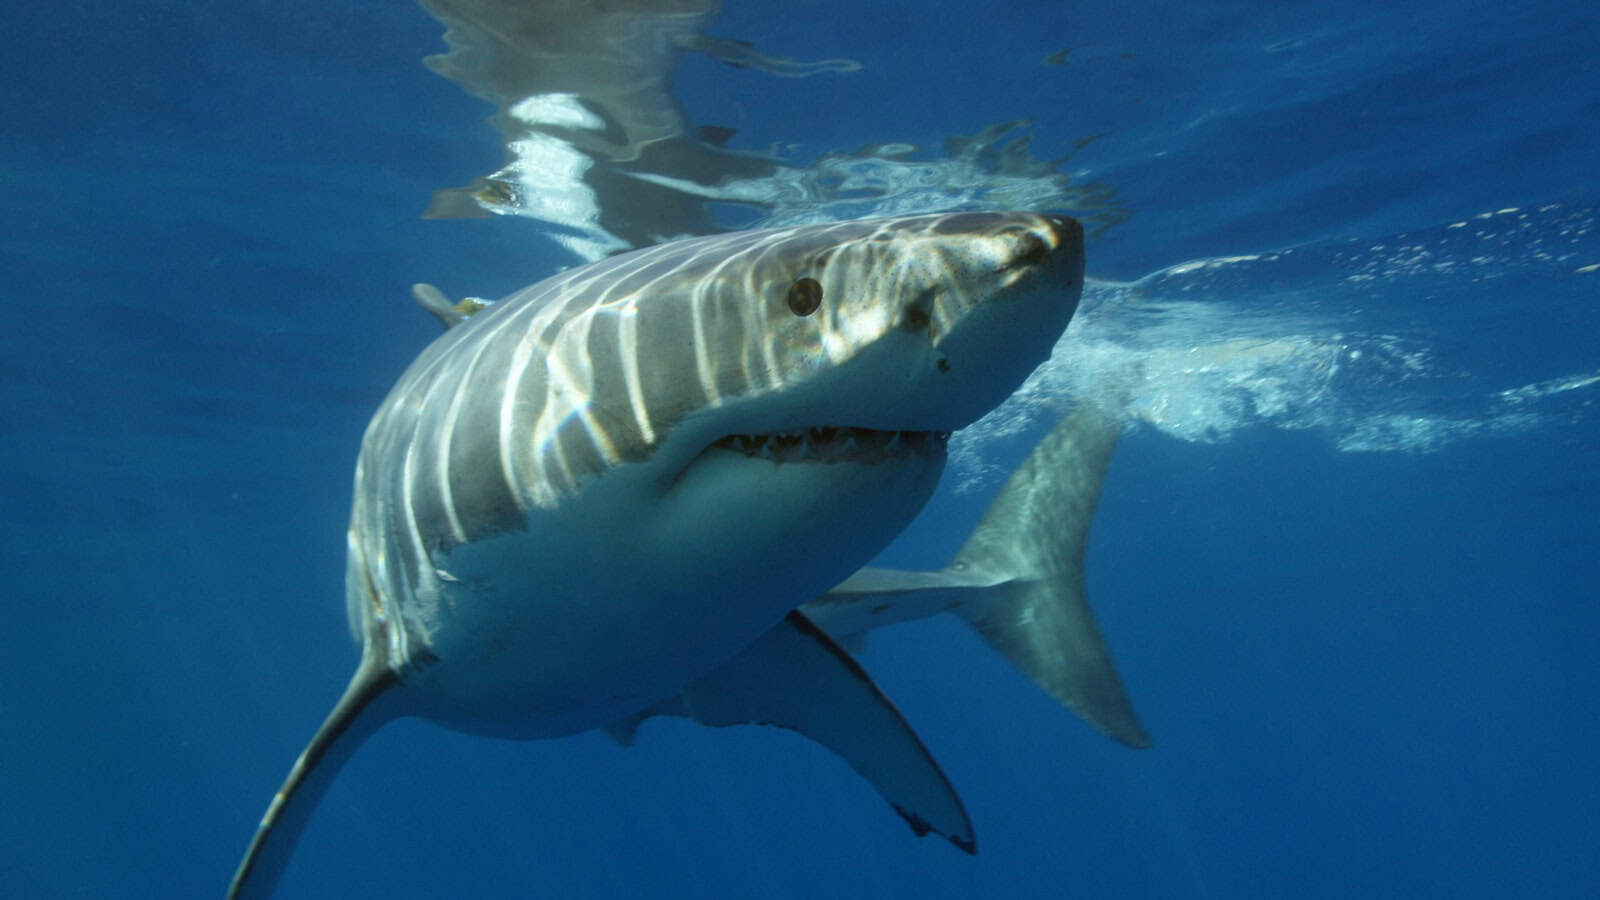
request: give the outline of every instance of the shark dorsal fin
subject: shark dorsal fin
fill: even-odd
[[[434,285],[422,283],[412,285],[412,294],[415,301],[443,324],[446,329],[453,328],[474,314],[493,304],[489,301],[479,298],[469,297],[452,304],[443,292]]]

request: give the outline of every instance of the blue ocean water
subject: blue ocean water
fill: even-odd
[[[937,567],[960,542],[1003,475],[1073,397],[1114,404],[1126,422],[1088,548],[1090,597],[1155,747],[1116,746],[1055,705],[953,620],[876,633],[862,660],[938,757],[976,821],[979,857],[916,838],[846,764],[793,734],[654,721],[627,750],[596,734],[531,744],[483,740],[401,720],[362,749],[319,809],[281,889],[284,896],[1496,896],[1588,897],[1600,889],[1597,629],[1600,573],[1599,383],[1600,149],[1600,13],[1583,2],[1188,4],[739,3],[731,0],[705,32],[790,61],[854,60],[798,79],[731,49],[689,52],[664,86],[689,122],[732,130],[726,149],[775,161],[705,213],[729,225],[1011,202],[1074,211],[1093,227],[1085,309],[1049,366],[1010,403],[957,441],[947,487],[884,561]],[[0,340],[1,538],[11,561],[0,697],[0,894],[15,896],[218,896],[281,775],[338,693],[353,663],[341,598],[350,473],[365,421],[397,374],[438,329],[406,296],[413,281],[492,298],[579,261],[544,209],[452,222],[419,219],[432,194],[505,165],[490,106],[421,65],[444,48],[442,24],[414,5],[292,3],[31,5],[10,17],[19,43],[3,65],[6,321]]]

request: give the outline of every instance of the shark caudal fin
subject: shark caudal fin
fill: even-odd
[[[269,897],[286,867],[297,842],[319,801],[341,768],[363,741],[393,717],[375,701],[398,682],[381,654],[368,650],[345,692],[297,760],[260,821],[259,826],[236,871],[226,894],[228,899]]]
[[[1048,434],[1015,472],[946,571],[987,575],[996,585],[972,596],[954,610],[994,648],[1061,704],[1110,737],[1135,748],[1152,744],[1131,704],[1086,598],[1084,555],[1093,514],[1120,428],[1103,411],[1085,402]]]
[[[869,630],[950,612],[962,617],[995,649],[1061,704],[1110,737],[1132,747],[1149,747],[1150,740],[1135,714],[1086,600],[1083,556],[1094,511],[1120,426],[1098,409],[1084,403],[1047,435],[1007,482],[952,563],[940,571],[906,571],[866,568],[801,609],[843,646],[859,649]]]

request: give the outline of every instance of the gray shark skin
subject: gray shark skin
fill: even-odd
[[[230,885],[228,897],[270,895],[319,797],[366,737],[396,717],[419,716],[467,733],[531,739],[579,733],[673,702],[707,724],[769,722],[806,734],[846,758],[920,834],[937,833],[970,852],[976,841],[961,802],[921,741],[857,663],[798,608],[849,578],[898,534],[930,497],[944,466],[946,437],[1002,402],[1049,353],[1075,310],[1083,281],[1083,229],[1071,219],[1026,213],[955,213],[742,232],[657,245],[563,272],[475,313],[422,290],[418,297],[451,327],[407,369],[371,421],[358,459],[348,541],[347,612],[362,658],[348,687],[274,796]]]

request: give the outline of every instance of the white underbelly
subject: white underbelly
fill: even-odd
[[[917,458],[868,466],[806,464],[803,471],[743,459],[696,467],[692,481],[667,492],[634,489],[620,479],[607,490],[592,486],[583,503],[530,515],[527,529],[463,545],[437,558],[437,594],[423,590],[404,607],[410,631],[421,632],[436,662],[406,679],[423,715],[464,731],[530,738],[574,733],[607,724],[677,694],[687,683],[719,666],[798,606],[825,592],[869,560],[916,516],[936,482],[942,461]]]

